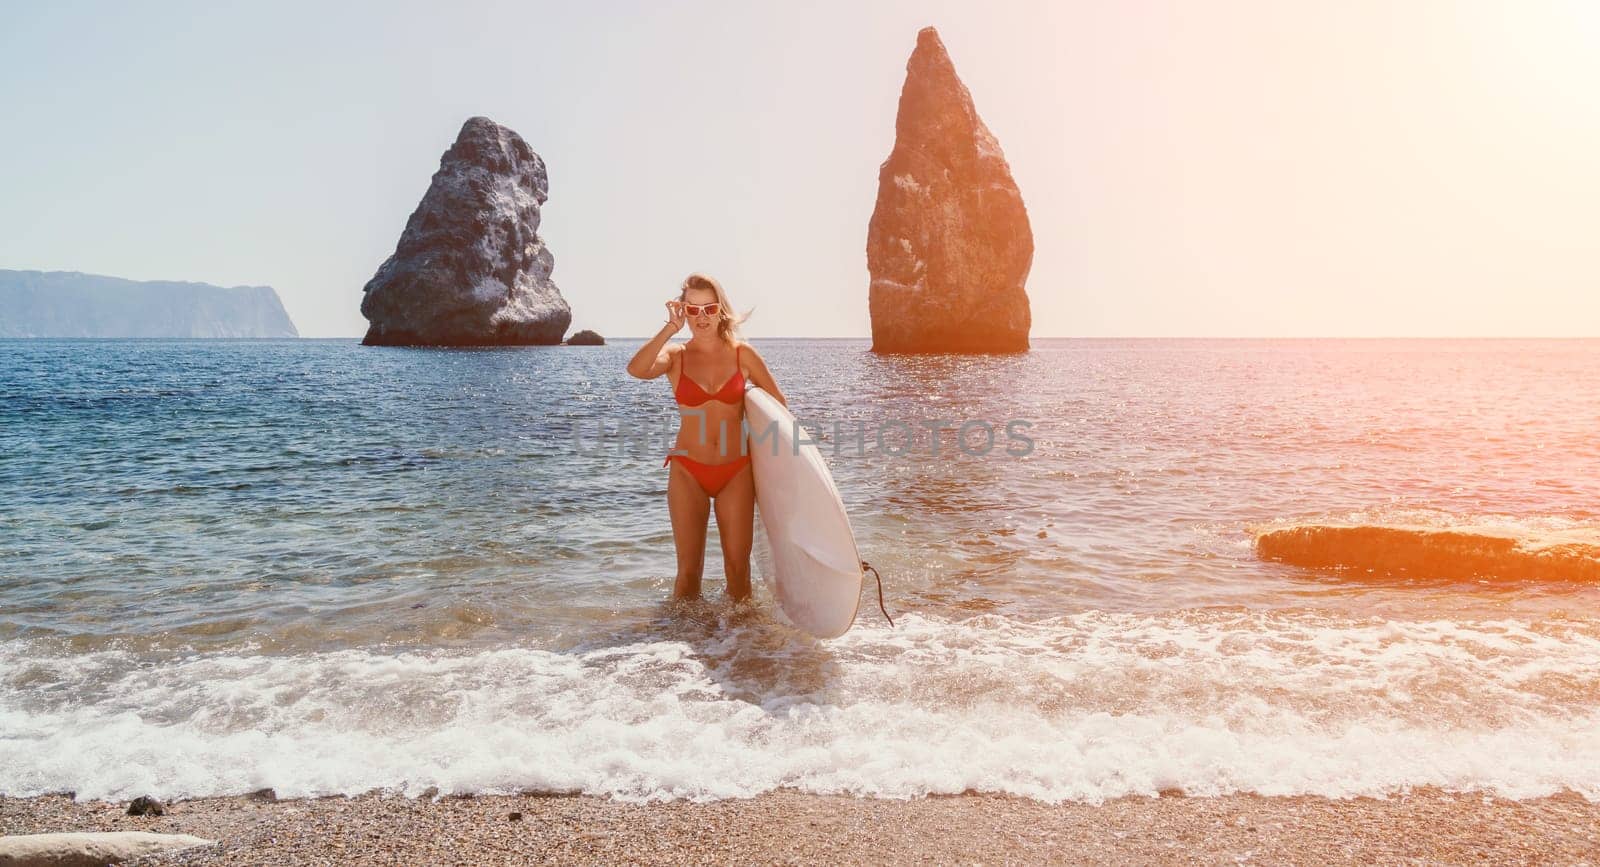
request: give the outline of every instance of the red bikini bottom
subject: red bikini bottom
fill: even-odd
[[[674,458],[696,479],[702,489],[708,496],[713,497],[746,465],[750,462],[750,455],[744,455],[731,462],[719,464],[706,464],[692,459],[684,455],[669,454],[662,465],[667,467]]]

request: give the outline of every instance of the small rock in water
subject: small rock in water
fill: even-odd
[[[162,802],[155,798],[148,796],[141,796],[131,801],[127,810],[127,815],[136,816],[159,816],[164,815],[164,806]]]
[[[566,340],[567,345],[576,346],[595,346],[606,345],[603,337],[596,332],[591,330],[585,329],[575,333]]]
[[[1303,568],[1325,570],[1350,579],[1409,579],[1469,581],[1600,581],[1600,536],[1582,531],[1557,534],[1513,536],[1491,527],[1437,527],[1401,524],[1304,524],[1256,530],[1256,551],[1260,558]]]
[[[248,798],[252,800],[270,803],[276,803],[278,800],[274,788],[265,788],[249,793]]]

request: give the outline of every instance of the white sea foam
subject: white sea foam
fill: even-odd
[[[1211,610],[1156,617],[1097,613],[1028,624],[992,616],[951,623],[907,615],[896,629],[860,625],[841,640],[816,645],[770,622],[681,636],[667,629],[619,637],[564,652],[522,647],[466,653],[349,650],[309,655],[198,655],[157,661],[118,651],[54,656],[27,642],[0,643],[0,793],[16,796],[73,789],[80,798],[177,797],[240,793],[270,786],[286,797],[387,789],[407,793],[566,791],[639,799],[742,797],[778,788],[897,797],[971,790],[1005,792],[1051,801],[1100,799],[1156,792],[1378,795],[1421,784],[1525,798],[1571,790],[1600,801],[1600,627],[1591,621],[1405,622],[1340,620],[1323,615]]]

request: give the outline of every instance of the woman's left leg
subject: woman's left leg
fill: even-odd
[[[750,559],[753,542],[753,528],[755,497],[752,467],[747,463],[719,492],[713,501],[720,539],[728,596],[735,601],[747,599],[752,593]]]

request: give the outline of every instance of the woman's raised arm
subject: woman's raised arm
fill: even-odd
[[[658,334],[644,344],[628,363],[627,370],[630,375],[642,379],[651,379],[659,377],[670,369],[673,346],[668,344],[669,339],[683,327],[686,317],[679,301],[670,300],[666,302],[668,313],[668,321],[663,324]]]

